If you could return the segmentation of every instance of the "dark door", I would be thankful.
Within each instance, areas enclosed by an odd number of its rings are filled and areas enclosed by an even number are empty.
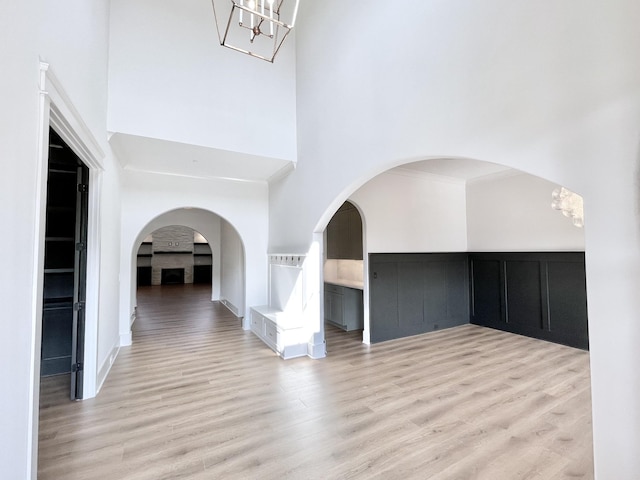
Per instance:
[[[76,221],[76,232],[75,239],[76,243],[74,267],[74,303],[72,331],[71,388],[71,399],[81,399],[83,390],[83,376],[86,299],[86,283],[88,216],[88,186],[89,180],[87,167],[82,165],[77,167]]]
[[[45,239],[41,372],[41,376],[70,375],[70,399],[82,399],[85,326],[88,195],[89,171],[76,154],[66,145],[55,131],[50,130]]]

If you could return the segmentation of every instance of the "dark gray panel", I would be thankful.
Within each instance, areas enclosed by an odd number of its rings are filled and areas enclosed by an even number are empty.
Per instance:
[[[397,267],[397,263],[373,263],[370,267],[370,336],[372,342],[382,341],[394,337],[398,330],[398,298]]]
[[[444,328],[469,323],[468,276],[466,272],[467,255],[463,253],[409,254],[370,254],[370,307],[371,341],[376,342],[429,332],[435,329]]]
[[[577,346],[584,349],[588,348],[587,302],[584,264],[576,262],[548,262],[547,266],[548,270],[549,320],[549,329],[552,335],[557,336],[557,341]]]
[[[335,293],[330,293],[330,317],[333,322],[342,325],[344,324],[343,305],[343,295]]]
[[[543,315],[540,282],[540,261],[506,261],[506,292],[507,314],[506,322],[515,328],[521,328],[525,330],[543,330]]]
[[[502,309],[502,302],[501,261],[497,260],[489,260],[471,259],[472,285],[472,319],[473,323],[484,326],[497,327],[504,324]]]
[[[324,317],[325,321],[331,321],[331,292],[327,290],[326,284],[325,283],[324,298]]]
[[[588,326],[586,288],[583,252],[503,252],[497,253],[470,253],[472,312],[473,323],[491,327],[588,350]]]
[[[397,267],[398,289],[397,299],[398,305],[398,324],[401,330],[414,331],[421,331],[424,320],[424,308],[423,303],[425,292],[425,280],[423,270],[423,264],[415,262],[409,263],[399,263]]]
[[[343,290],[343,326],[346,331],[359,330],[363,329],[364,323],[364,317],[363,294],[362,290],[345,287]]]
[[[425,281],[424,286],[424,313],[425,317],[426,331],[429,331],[440,328],[444,325],[447,320],[447,311],[446,304],[447,294],[445,268],[446,262],[425,262],[423,265],[423,273]]]
[[[468,266],[467,257],[462,260],[445,263],[446,271],[446,317],[449,319],[465,319],[469,317],[469,298],[468,300],[469,291]]]

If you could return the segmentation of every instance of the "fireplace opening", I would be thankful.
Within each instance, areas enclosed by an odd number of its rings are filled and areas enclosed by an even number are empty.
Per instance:
[[[184,268],[171,268],[165,269],[164,267],[161,271],[161,285],[182,284],[184,283],[184,278],[185,272]]]

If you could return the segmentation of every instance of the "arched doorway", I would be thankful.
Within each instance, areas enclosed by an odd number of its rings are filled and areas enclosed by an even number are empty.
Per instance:
[[[525,275],[531,289],[522,292],[522,300],[534,305],[540,303],[538,328],[549,328],[547,301],[553,297],[553,292],[545,297],[545,289],[555,281],[546,279],[556,273],[555,286],[576,288],[575,301],[580,305],[579,332],[569,325],[569,332],[557,338],[551,335],[541,337],[586,348],[586,292],[584,284],[584,231],[551,207],[552,193],[560,185],[501,165],[469,159],[442,158],[401,165],[376,176],[351,193],[347,199],[357,205],[366,221],[364,247],[365,255],[363,284],[365,315],[363,339],[365,343],[381,341],[467,323],[473,318],[473,277],[469,264],[471,254],[505,255],[496,260],[500,270],[509,269],[509,274]],[[529,312],[517,309],[517,301],[507,306],[504,298],[498,297],[496,309],[502,312],[501,322],[506,323],[505,316],[511,308],[513,325],[514,312]],[[372,334],[372,323],[380,327],[380,320],[373,321],[374,315],[390,323]],[[387,276],[392,283],[372,292],[372,281],[378,285]],[[424,272],[418,267],[426,261],[434,261],[432,270]],[[505,276],[500,272],[494,292],[499,292]],[[525,252],[530,257],[514,259],[515,252]],[[559,306],[557,312],[568,318],[565,311],[576,311]],[[551,260],[564,262],[561,266],[548,264]],[[389,292],[397,292],[393,298],[384,296]],[[574,334],[582,339],[572,344]],[[374,271],[371,266],[374,259],[378,262]],[[325,252],[331,249],[326,241]]]
[[[185,272],[166,272],[166,275],[184,275],[181,282],[193,283],[197,267],[210,268],[211,301],[218,301],[239,318],[243,318],[245,309],[245,253],[244,244],[238,232],[227,220],[210,211],[194,208],[180,208],[163,213],[147,223],[139,232],[131,248],[131,302],[133,313],[128,325],[124,327],[130,340],[131,326],[135,320],[135,308],[137,301],[138,266],[151,267],[152,284],[162,285],[162,264],[166,258],[170,262],[165,264],[165,270],[177,269]],[[156,247],[153,246],[154,231],[158,240]],[[154,269],[153,260],[156,256],[157,261]],[[138,257],[141,250],[143,255],[153,255]]]
[[[363,290],[364,286],[363,219],[356,205],[346,200],[335,213],[329,222],[324,232],[324,242],[325,246],[323,262],[324,290],[324,307],[325,337],[327,337],[327,349],[331,350],[332,346],[346,342],[363,341],[362,332],[364,328],[364,303]]]

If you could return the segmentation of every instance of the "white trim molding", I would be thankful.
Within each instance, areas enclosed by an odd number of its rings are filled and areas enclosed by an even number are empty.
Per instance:
[[[83,398],[93,398],[97,392],[97,367],[100,264],[100,200],[102,181],[104,152],[67,94],[48,63],[40,62],[40,92],[46,100],[46,107],[41,113],[41,128],[46,134],[47,144],[42,143],[41,157],[45,168],[48,156],[48,129],[50,125],[78,156],[89,169],[89,197],[87,251],[87,279],[84,360]],[[41,194],[46,195],[46,181],[40,188]]]
[[[110,371],[112,366],[116,359],[118,355],[120,350],[120,345],[118,341],[112,347],[108,357],[104,361],[98,372],[97,385],[96,393],[98,393],[102,387]]]
[[[221,297],[219,301],[224,306],[235,316],[239,318],[243,317],[239,314],[239,309],[231,302],[225,298]]]

